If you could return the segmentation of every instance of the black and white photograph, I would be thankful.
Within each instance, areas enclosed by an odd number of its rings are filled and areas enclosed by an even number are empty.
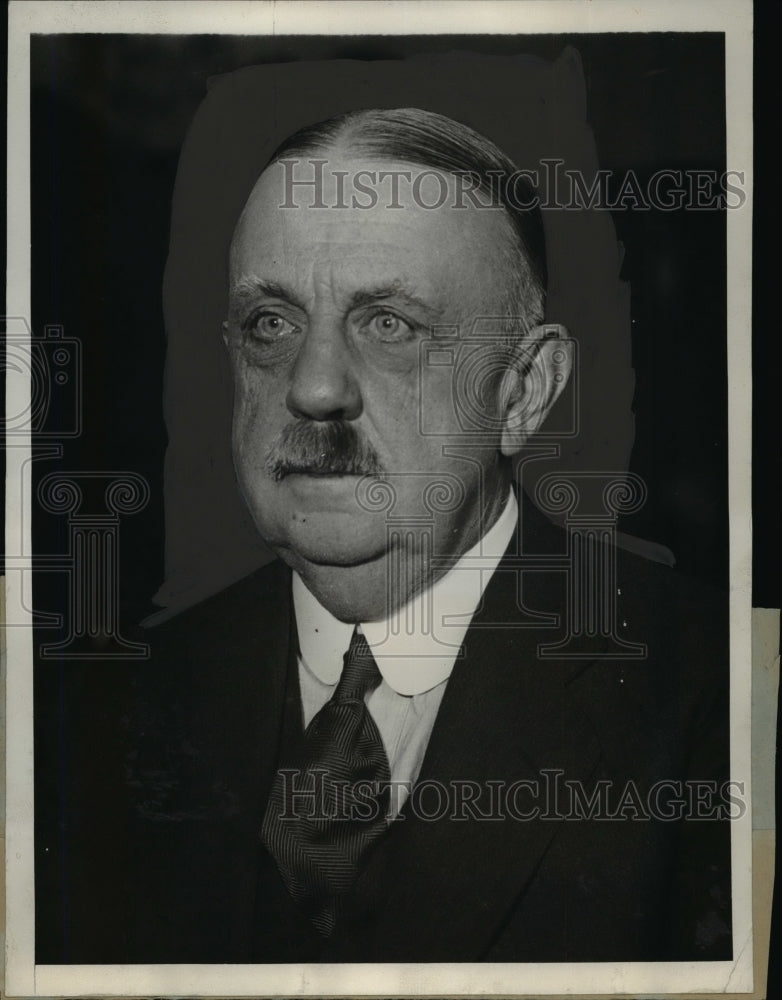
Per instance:
[[[751,703],[750,344],[752,10],[749,4],[563,3],[13,3],[9,4],[9,257],[6,329],[6,993],[13,996],[366,996],[749,993],[753,990],[753,827],[774,831],[770,773],[754,761],[755,732],[774,742],[770,695],[759,722]]]

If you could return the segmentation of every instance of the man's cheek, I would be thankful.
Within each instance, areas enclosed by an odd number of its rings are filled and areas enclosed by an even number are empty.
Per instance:
[[[277,410],[284,411],[284,379],[270,377],[249,366],[242,365],[235,368],[234,397],[234,431],[241,429],[244,434],[256,431],[268,430],[270,424],[274,422],[273,414]]]
[[[377,437],[385,441],[404,442],[409,445],[415,443],[420,436],[420,420],[419,416],[421,403],[418,380],[418,371],[408,377],[364,380],[361,385],[362,401],[368,424],[374,428]]]
[[[245,487],[255,492],[264,486],[264,481],[268,479],[264,467],[265,460],[278,430],[264,404],[261,391],[237,395],[234,406],[232,433],[233,455],[236,470]]]

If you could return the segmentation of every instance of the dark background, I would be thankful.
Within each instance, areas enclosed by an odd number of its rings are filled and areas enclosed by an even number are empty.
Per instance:
[[[314,38],[206,36],[39,36],[32,39],[32,230],[33,328],[37,335],[54,322],[83,343],[83,435],[66,443],[62,463],[44,459],[33,466],[39,478],[54,470],[136,471],[149,481],[153,497],[145,509],[121,522],[121,593],[123,618],[133,623],[153,609],[150,599],[163,579],[162,463],[166,442],[162,405],[165,341],[161,305],[161,280],[167,252],[170,203],[180,146],[211,75],[258,63],[330,58],[395,59],[413,53],[465,50],[499,54],[530,53],[553,60],[570,43],[583,58],[588,97],[588,118],[594,130],[601,167],[613,171],[616,186],[630,168],[643,180],[659,168],[725,170],[724,48],[721,34],[645,35]],[[650,486],[645,509],[619,525],[623,531],[671,548],[679,571],[722,585],[727,583],[727,485],[725,215],[719,211],[623,211],[613,213],[618,236],[626,248],[622,277],[631,284],[636,437],[631,466]],[[35,511],[36,552],[63,552],[65,519]],[[36,580],[37,607],[60,611],[67,599],[65,574],[44,574]]]

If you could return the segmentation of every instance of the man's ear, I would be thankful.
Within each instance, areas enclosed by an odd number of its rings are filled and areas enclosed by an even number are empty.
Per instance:
[[[511,456],[520,450],[540,427],[565,386],[571,373],[574,362],[574,346],[565,327],[558,324],[541,324],[521,337],[513,350],[513,357],[502,377],[499,396],[502,418],[500,449],[503,455]]]
[[[228,321],[224,320],[221,325],[222,335],[222,339],[227,348],[228,345],[229,337],[229,330]]]

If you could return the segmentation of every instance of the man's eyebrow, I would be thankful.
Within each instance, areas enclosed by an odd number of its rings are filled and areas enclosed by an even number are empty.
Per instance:
[[[264,279],[254,276],[243,276],[231,285],[230,290],[231,297],[236,296],[243,299],[261,295],[271,298],[276,298],[284,300],[302,309],[304,307],[294,292],[285,286],[277,282]]]
[[[400,300],[426,313],[429,318],[435,319],[441,317],[443,309],[434,307],[405,287],[401,281],[395,281],[390,284],[369,289],[356,291],[350,298],[350,307],[352,309],[374,304],[391,298]]]
[[[422,311],[430,319],[437,319],[442,316],[443,310],[428,303],[409,289],[400,281],[394,281],[388,284],[371,288],[358,290],[351,295],[348,305],[350,310],[378,303],[392,298],[403,302]],[[283,284],[254,276],[242,276],[230,288],[231,295],[243,299],[261,295],[286,301],[304,310],[305,307],[294,292]]]

